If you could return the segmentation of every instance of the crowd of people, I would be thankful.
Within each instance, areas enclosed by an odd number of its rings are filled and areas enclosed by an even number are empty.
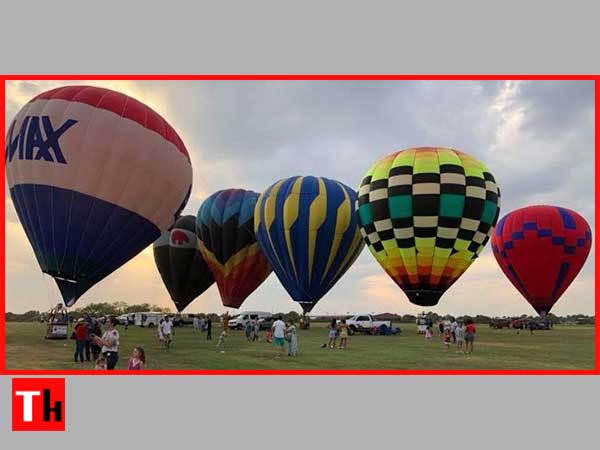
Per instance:
[[[284,322],[281,314],[273,323],[271,327],[266,331],[265,340],[268,343],[273,343],[277,351],[276,356],[278,357],[287,353],[288,356],[297,356],[298,352],[298,338],[297,329],[293,321]],[[244,328],[246,339],[250,342],[260,341],[260,322],[258,318],[247,321],[243,328]],[[219,338],[217,345],[216,350],[225,353],[225,350],[229,318],[226,314],[223,318],[223,330]]]
[[[343,349],[347,347],[349,333],[348,329],[349,329],[345,319],[341,319],[338,324],[338,321],[333,318],[328,326],[328,342],[320,347],[334,349],[336,348]],[[340,347],[336,347],[338,337],[340,339],[339,346]]]
[[[454,345],[457,353],[463,353],[467,354],[473,352],[476,330],[475,324],[471,319],[467,319],[464,323],[461,321],[445,319],[439,322],[438,328],[440,338],[447,352],[450,350],[451,345]],[[426,325],[425,336],[426,339],[433,339],[433,325],[431,322]]]
[[[74,363],[79,364],[94,361],[96,370],[114,370],[119,360],[120,333],[116,328],[118,321],[115,317],[108,317],[103,324],[104,329],[99,321],[85,313],[83,317],[77,320],[72,336],[75,341]],[[143,369],[146,361],[144,349],[138,346],[133,349],[132,354],[128,361],[128,369],[133,370],[139,370]]]
[[[119,360],[120,335],[116,327],[118,320],[114,317],[108,317],[103,324],[86,314],[77,320],[72,336],[75,341],[74,361],[79,364],[94,361],[96,370],[114,370]],[[468,354],[473,352],[476,331],[475,324],[469,318],[463,322],[455,319],[443,319],[438,323],[439,337],[447,352],[453,346],[456,352]],[[265,332],[265,341],[275,347],[277,357],[286,354],[292,357],[298,355],[298,332],[293,320],[284,321],[281,314]],[[327,328],[327,342],[320,347],[334,349],[347,349],[350,331],[345,319],[338,320],[332,319]],[[172,345],[174,333],[174,326],[172,318],[166,317],[160,320],[156,330],[160,349],[168,350]],[[261,325],[258,318],[254,318],[244,323],[242,327],[247,342],[256,342],[261,340]],[[146,364],[146,355],[143,347],[135,346],[129,358],[127,366],[128,370],[143,370]],[[196,316],[193,320],[193,332],[206,333],[206,340],[212,340],[212,320],[210,316],[204,318]],[[226,313],[222,318],[222,328],[216,347],[217,352],[225,353],[230,317]],[[432,339],[434,335],[433,322],[428,322],[425,331],[425,339]]]

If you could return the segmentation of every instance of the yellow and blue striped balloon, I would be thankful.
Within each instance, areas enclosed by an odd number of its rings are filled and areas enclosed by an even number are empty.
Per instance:
[[[364,246],[355,215],[356,191],[337,181],[313,176],[302,177],[298,176],[279,180],[263,192],[257,201],[254,218],[256,236],[261,248],[282,284],[294,301],[299,302],[305,312],[309,312],[314,306],[334,285],[358,257]]]

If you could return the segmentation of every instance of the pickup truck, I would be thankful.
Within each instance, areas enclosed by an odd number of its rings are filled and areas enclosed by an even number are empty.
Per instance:
[[[379,329],[384,326],[391,330],[391,321],[381,320],[376,320],[369,314],[353,315],[352,317],[346,319],[346,324],[348,327],[349,333],[350,335],[354,334],[358,332],[366,332],[372,334],[378,333]]]

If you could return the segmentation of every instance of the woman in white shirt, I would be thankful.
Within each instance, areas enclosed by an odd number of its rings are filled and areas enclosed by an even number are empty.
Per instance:
[[[113,370],[118,362],[119,338],[120,338],[119,333],[115,328],[119,321],[116,318],[111,316],[107,320],[105,327],[105,331],[102,337],[94,336],[94,341],[101,347],[102,355],[106,358],[107,366],[107,370]]]

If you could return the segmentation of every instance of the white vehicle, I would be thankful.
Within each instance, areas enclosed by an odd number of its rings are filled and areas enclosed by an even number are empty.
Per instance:
[[[117,317],[117,319],[121,325],[125,325],[134,324],[135,322],[135,313],[130,313],[128,314],[124,314]]]
[[[372,333],[376,330],[383,326],[388,327],[386,328],[391,329],[391,321],[387,320],[375,320],[371,314],[359,314],[346,319],[346,325],[348,326],[349,334],[353,334],[359,332],[363,332]]]
[[[158,326],[160,320],[164,318],[164,314],[159,312],[139,312],[134,314],[134,319],[133,323],[137,326],[150,328]]]
[[[259,319],[259,324],[261,329],[266,329],[271,327],[273,321],[273,317],[271,313],[267,312],[259,311],[249,311],[245,312],[242,312],[230,319],[228,325],[230,329],[238,329],[240,330],[245,328],[246,324],[252,320]]]

